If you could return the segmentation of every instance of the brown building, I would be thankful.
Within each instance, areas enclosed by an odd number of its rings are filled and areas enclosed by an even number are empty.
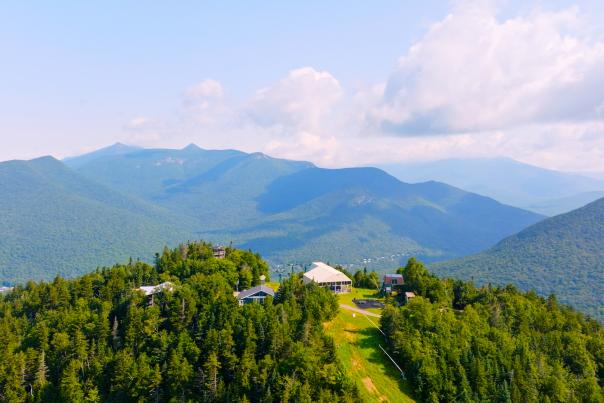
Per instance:
[[[402,274],[385,274],[384,277],[382,287],[382,293],[388,294],[399,289],[404,283],[404,279]]]
[[[214,258],[221,259],[225,258],[226,256],[226,248],[219,246],[212,248]]]

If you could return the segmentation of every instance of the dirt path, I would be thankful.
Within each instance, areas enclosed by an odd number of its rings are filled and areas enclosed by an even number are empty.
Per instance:
[[[356,308],[352,306],[345,304],[340,304],[340,308],[350,311],[366,315],[372,317],[380,318],[381,316],[382,315],[378,314],[366,311],[362,309]]]

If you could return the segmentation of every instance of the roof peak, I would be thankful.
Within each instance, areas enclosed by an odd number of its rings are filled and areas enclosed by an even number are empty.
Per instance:
[[[340,281],[352,281],[344,273],[322,262],[313,262],[310,268],[304,275],[306,277],[312,280],[317,282]]]

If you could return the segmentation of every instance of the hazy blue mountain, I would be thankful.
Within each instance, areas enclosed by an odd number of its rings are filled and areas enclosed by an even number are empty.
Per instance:
[[[333,170],[315,168],[311,163],[277,159],[258,153],[248,154],[231,150],[204,150],[192,145],[182,150],[142,150],[123,155],[105,156],[80,167],[78,171],[109,186],[126,191],[166,208],[189,216],[198,226],[197,235],[201,238],[257,249],[275,263],[319,259],[358,264],[369,258],[373,267],[397,265],[408,254],[417,254],[428,259],[440,259],[476,252],[494,244],[499,240],[539,220],[539,215],[502,205],[492,200],[435,182],[412,185],[406,184],[378,169],[353,169]]]
[[[506,158],[494,159],[452,159],[421,163],[381,165],[381,168],[403,181],[410,182],[421,182],[429,180],[441,181],[466,190],[494,198],[500,202],[548,215],[556,215],[582,206],[600,197],[599,191],[604,191],[604,181],[581,175],[550,170],[537,167]]]
[[[96,151],[79,156],[65,158],[63,161],[66,164],[71,167],[78,167],[88,163],[98,158],[106,156],[110,156],[127,154],[141,149],[140,147],[127,145],[120,143],[116,143],[112,145],[101,149]]]
[[[568,212],[586,205],[594,201],[604,197],[604,191],[593,191],[589,192],[579,193],[572,196],[557,198],[537,203],[527,207],[528,209],[541,212],[546,215],[553,216],[559,214],[562,212]]]
[[[345,264],[383,268],[395,266],[413,254],[431,260],[446,259],[477,252],[541,219],[538,214],[503,205],[491,199],[436,182],[406,184],[376,168],[320,169],[310,163],[272,158],[260,153],[245,153],[234,150],[207,150],[192,145],[180,150],[123,148],[119,146],[69,160],[71,168],[51,158],[0,163],[0,186],[5,191],[0,203],[0,281],[51,277],[58,273],[69,275],[90,270],[92,264],[108,264],[132,256],[149,258],[152,251],[164,245],[193,238],[257,249],[277,265],[292,262],[308,262],[318,259]]]
[[[568,303],[604,321],[604,295],[601,288],[604,283],[604,198],[599,200],[571,212],[547,219],[503,240],[491,249],[479,254],[452,261],[436,264],[435,268],[439,274],[474,280],[480,283],[489,282],[499,284],[514,283],[525,289],[534,289],[542,295],[555,293],[562,302]]]
[[[90,178],[124,192],[128,192],[142,198],[193,218],[206,230],[240,227],[247,221],[258,217],[255,198],[265,190],[269,183],[282,176],[314,166],[310,163],[272,158],[260,153],[249,154],[234,150],[204,150],[192,144],[182,150],[162,149],[152,149],[137,151],[129,154],[108,156],[96,159],[90,163],[79,167],[78,171]]]
[[[392,267],[392,253],[399,253],[403,256],[414,254],[430,260],[471,253],[487,245],[492,245],[504,236],[539,220],[540,216],[529,212],[503,205],[491,199],[466,192],[441,183],[406,184],[376,168],[325,169],[311,168],[276,179],[258,199],[258,210],[266,215],[261,225],[245,229],[241,235],[254,234],[243,246],[259,249],[272,257],[279,256],[282,261],[291,256],[306,262],[313,257],[345,263],[371,257],[373,265],[379,267]]]
[[[44,157],[29,161],[12,161],[0,163],[0,248],[0,282],[6,282],[53,278],[57,274],[70,276],[92,270],[99,264],[109,265],[129,257],[150,259],[153,250],[191,236],[191,232],[187,230],[187,221],[160,207],[117,192],[83,177],[52,157]]]

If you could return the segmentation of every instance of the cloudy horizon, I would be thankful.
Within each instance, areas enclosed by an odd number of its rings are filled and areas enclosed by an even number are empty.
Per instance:
[[[115,34],[90,39],[83,27],[86,19],[116,18],[111,14],[92,17],[87,9],[71,10],[71,17],[86,17],[67,29],[40,12],[31,19],[41,25],[40,32],[19,36],[12,25],[0,29],[13,35],[13,45],[0,42],[11,60],[3,79],[6,90],[0,97],[0,104],[7,113],[2,128],[0,160],[31,158],[48,154],[61,158],[90,151],[118,142],[146,147],[180,148],[192,142],[204,148],[267,152],[270,156],[311,161],[326,168],[456,158],[482,158],[507,157],[542,167],[566,171],[604,171],[604,41],[602,29],[596,22],[604,10],[594,2],[539,3],[530,7],[517,2],[457,1],[436,7],[401,6],[385,2],[368,16],[363,6],[355,3],[348,13],[337,14],[333,7],[312,4],[306,9],[323,12],[314,22],[296,20],[290,8],[261,6],[240,12],[271,12],[279,25],[294,21],[299,25],[281,38],[269,29],[228,15],[244,26],[229,32],[232,37],[220,46],[213,44],[215,31],[225,15],[209,6],[196,10],[209,27],[190,17],[179,28],[174,25],[186,10],[165,17],[174,29],[188,32],[186,42],[173,41],[149,27],[160,8],[143,17],[133,17],[139,33],[122,39],[119,28],[131,20],[127,12],[117,18]],[[327,39],[321,29],[335,24],[342,32]],[[244,46],[254,41],[267,47],[250,54]],[[27,43],[38,46],[36,55],[16,48]],[[12,12],[16,19],[27,10],[15,8]],[[83,28],[81,39],[69,36]],[[179,69],[182,58],[191,63]],[[408,14],[422,16],[414,22]],[[76,61],[70,52],[81,52]],[[177,60],[166,59],[176,51]],[[396,21],[409,23],[402,29]]]

